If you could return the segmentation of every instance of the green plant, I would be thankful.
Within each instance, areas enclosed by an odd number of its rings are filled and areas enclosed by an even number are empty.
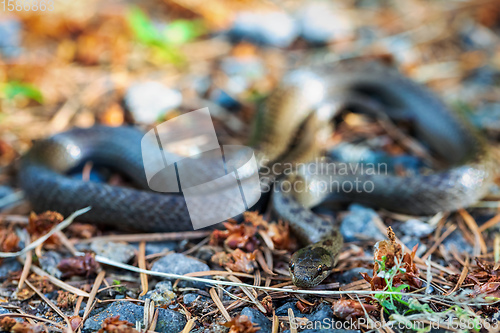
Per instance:
[[[389,269],[386,268],[386,256],[382,256],[382,261],[377,260],[379,267],[377,272],[377,276],[382,277],[386,283],[386,287],[383,291],[390,292],[394,292],[401,293],[407,288],[410,286],[406,284],[402,284],[396,287],[393,286],[393,281],[395,276],[399,273],[405,274],[405,270],[401,266],[401,261],[395,258],[395,265]],[[409,303],[404,300],[400,294],[394,294],[378,293],[374,295],[374,296],[382,306],[385,312],[389,314],[389,310],[397,312],[397,308],[396,303],[402,304],[409,307]]]
[[[4,98],[8,100],[13,100],[15,97],[20,96],[33,100],[39,103],[43,103],[43,98],[42,94],[38,88],[30,84],[17,81],[12,81],[0,85],[0,97]]]

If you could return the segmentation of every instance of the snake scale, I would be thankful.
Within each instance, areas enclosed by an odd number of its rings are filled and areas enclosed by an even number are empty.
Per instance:
[[[293,282],[300,287],[312,287],[324,280],[336,263],[343,241],[338,228],[330,221],[312,212],[310,208],[330,196],[336,196],[397,212],[418,215],[429,215],[441,211],[455,210],[472,204],[486,194],[488,187],[493,181],[496,165],[491,153],[483,138],[463,120],[451,111],[430,91],[383,65],[357,64],[344,66],[330,66],[319,69],[297,70],[285,76],[282,82],[263,104],[259,113],[253,145],[260,165],[275,166],[290,162],[305,162],[320,154],[315,138],[339,110],[347,109],[382,115],[396,121],[402,119],[411,120],[416,137],[427,144],[431,152],[447,162],[447,167],[432,173],[403,176],[380,174],[368,175],[355,172],[340,175],[335,172],[335,163],[317,161],[302,169],[278,178],[279,184],[299,185],[289,192],[276,185],[272,195],[272,211],[275,217],[288,221],[293,232],[306,246],[293,254],[290,264],[290,271]],[[92,206],[92,210],[84,216],[86,220],[116,227],[149,231],[183,231],[192,229],[184,198],[180,195],[159,194],[149,191],[84,181],[67,176],[68,171],[82,165],[85,161],[92,160],[94,164],[107,166],[125,174],[139,187],[148,189],[142,162],[140,144],[143,133],[132,127],[116,127],[95,126],[87,129],[76,128],[35,143],[31,150],[22,158],[19,176],[20,184],[35,211],[56,210],[66,215],[86,206]],[[371,181],[374,185],[373,190],[339,193],[317,190],[315,184],[333,179],[344,181]],[[280,167],[272,176],[280,176]]]

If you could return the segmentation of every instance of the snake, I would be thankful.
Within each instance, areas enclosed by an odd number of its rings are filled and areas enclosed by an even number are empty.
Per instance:
[[[339,198],[410,215],[430,215],[443,211],[452,211],[472,205],[486,195],[497,171],[497,163],[484,137],[460,115],[452,111],[428,88],[411,80],[390,66],[365,62],[294,70],[287,74],[262,104],[257,113],[251,143],[260,166],[260,174],[270,185],[270,210],[274,218],[286,221],[303,246],[290,257],[289,271],[293,282],[297,287],[310,288],[319,284],[329,275],[336,264],[343,245],[343,239],[338,226],[330,219],[313,212],[312,207],[329,198]],[[55,210],[65,215],[87,206],[93,206],[81,219],[118,228],[162,232],[193,230],[183,195],[149,192],[141,156],[141,139],[145,133],[132,126],[108,127],[99,124],[89,128],[74,128],[34,143],[31,149],[22,157],[18,175],[20,185],[35,211]],[[425,144],[430,152],[444,161],[445,165],[431,172],[405,176],[389,174],[363,174],[356,170],[340,174],[337,168],[340,163],[322,158],[318,138],[342,110],[366,113],[395,121],[411,121],[414,136]],[[68,175],[89,160],[122,173],[133,183],[134,187],[114,186],[109,184],[83,180]],[[354,191],[320,188],[319,184],[324,184],[333,180],[343,182],[362,182],[371,184],[370,188]],[[285,164],[305,162],[291,172],[284,172]]]

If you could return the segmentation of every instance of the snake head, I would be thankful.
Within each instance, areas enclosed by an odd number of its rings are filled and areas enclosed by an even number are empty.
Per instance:
[[[331,253],[326,249],[320,246],[311,245],[301,249],[293,254],[290,262],[289,269],[292,281],[297,287],[301,287],[310,288],[315,286],[322,282],[330,273],[335,264],[335,260],[332,257]]]

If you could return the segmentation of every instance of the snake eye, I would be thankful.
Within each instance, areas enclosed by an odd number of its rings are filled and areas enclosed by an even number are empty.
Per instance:
[[[295,264],[291,262],[290,264],[289,262],[289,269],[293,272],[295,265]]]

